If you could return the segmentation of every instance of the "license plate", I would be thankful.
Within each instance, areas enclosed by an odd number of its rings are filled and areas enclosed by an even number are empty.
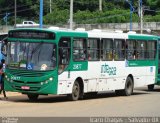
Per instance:
[[[31,88],[28,86],[21,86],[21,89],[25,90],[29,90]]]

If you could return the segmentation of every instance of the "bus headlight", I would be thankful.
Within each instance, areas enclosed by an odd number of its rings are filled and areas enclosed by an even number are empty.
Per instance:
[[[6,74],[5,76],[6,80],[8,77]]]
[[[47,84],[51,81],[53,81],[53,78],[52,77],[47,80],[43,82],[41,82],[41,85],[46,84]]]
[[[13,80],[11,78],[10,82],[13,83]]]
[[[48,81],[45,81],[45,84],[48,84]]]
[[[7,81],[11,81],[9,80],[11,79],[7,78],[6,77]]]
[[[49,78],[50,81],[54,81],[53,80],[52,76],[51,78]]]

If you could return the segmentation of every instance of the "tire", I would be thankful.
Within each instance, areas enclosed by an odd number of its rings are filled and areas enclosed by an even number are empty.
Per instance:
[[[37,94],[29,94],[27,95],[30,101],[37,101],[39,95]]]
[[[149,91],[153,91],[154,89],[154,84],[150,84],[152,85],[148,85],[148,89]]]
[[[75,81],[72,89],[72,93],[68,95],[68,99],[72,101],[77,101],[80,97],[80,91],[81,93],[80,88],[80,86],[78,82],[76,81]]]
[[[125,84],[125,88],[126,89],[122,90],[122,95],[124,96],[128,96],[132,95],[133,91],[134,84],[133,83],[133,79],[132,81],[131,77],[127,77],[127,79]]]

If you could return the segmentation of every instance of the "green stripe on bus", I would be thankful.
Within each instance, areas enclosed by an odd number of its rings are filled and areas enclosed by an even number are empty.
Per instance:
[[[128,66],[131,67],[137,67],[150,66],[156,66],[156,62],[154,60],[148,61],[150,60],[131,60],[129,61],[128,62]]]
[[[157,36],[153,36],[143,35],[129,35],[128,37],[129,39],[142,40],[158,40],[158,37]]]

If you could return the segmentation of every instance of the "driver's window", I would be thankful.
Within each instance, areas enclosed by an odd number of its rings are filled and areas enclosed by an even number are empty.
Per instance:
[[[59,57],[58,61],[59,59],[59,67],[58,72],[61,73],[62,73],[69,63],[70,57],[70,45],[71,39],[68,37],[62,37],[59,42],[59,51],[58,49],[59,53],[58,55]]]

